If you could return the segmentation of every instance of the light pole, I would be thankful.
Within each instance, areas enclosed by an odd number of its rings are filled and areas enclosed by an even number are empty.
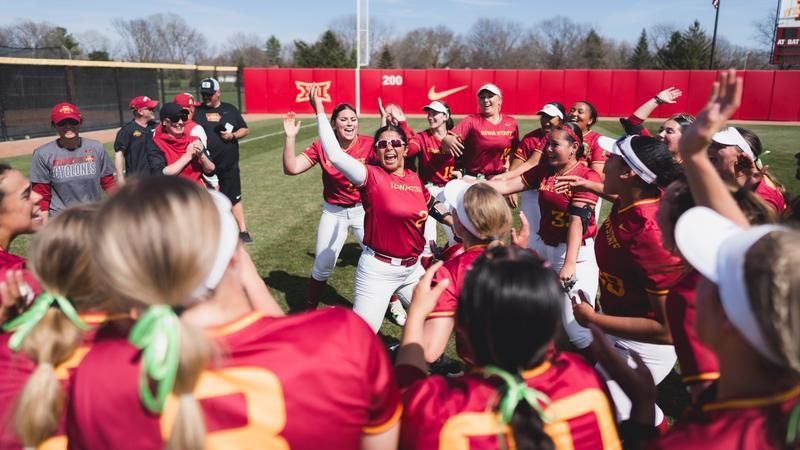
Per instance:
[[[356,57],[355,78],[356,112],[360,116],[360,67],[369,65],[370,58],[369,43],[369,0],[356,0]],[[364,4],[364,15],[362,16],[362,1]],[[362,41],[364,44],[364,48],[362,52]]]

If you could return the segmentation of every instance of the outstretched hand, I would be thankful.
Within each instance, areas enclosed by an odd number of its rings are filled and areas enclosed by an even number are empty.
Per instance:
[[[657,98],[663,102],[666,103],[674,104],[678,98],[682,95],[682,91],[674,87],[670,87],[664,90],[663,90],[656,95]]]
[[[527,248],[529,242],[530,236],[530,228],[529,223],[524,213],[521,211],[519,212],[520,222],[520,228],[519,232],[514,228],[511,229],[511,239],[513,244],[518,246],[522,248]]]
[[[711,142],[713,135],[723,129],[741,104],[743,85],[742,77],[737,77],[735,69],[730,69],[721,73],[718,80],[712,86],[710,98],[704,109],[699,112],[694,122],[682,135],[679,145],[681,157],[685,160],[705,153],[708,146]]]
[[[309,92],[309,101],[314,112],[318,114],[318,113],[323,112],[324,114],[324,105],[322,100],[319,96],[319,87],[316,83],[312,83]]]
[[[293,112],[289,112],[286,116],[283,121],[283,126],[285,133],[288,137],[296,137],[299,132],[301,126],[301,122],[296,119],[296,114]]]

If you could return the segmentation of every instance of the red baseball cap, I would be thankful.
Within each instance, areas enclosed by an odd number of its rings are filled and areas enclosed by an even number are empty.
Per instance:
[[[157,101],[152,99],[147,96],[137,96],[130,101],[129,108],[133,110],[138,110],[143,108],[152,109],[156,107],[160,103]]]
[[[193,107],[199,105],[199,104],[194,98],[192,94],[185,92],[177,94],[173,99],[173,102],[176,103],[182,107],[185,108]]]
[[[79,109],[74,105],[70,103],[62,102],[54,106],[51,111],[51,122],[57,124],[67,119],[72,119],[81,122],[82,118]]]

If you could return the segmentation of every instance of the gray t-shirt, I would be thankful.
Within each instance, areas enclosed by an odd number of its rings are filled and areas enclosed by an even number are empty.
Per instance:
[[[51,217],[67,207],[75,204],[100,200],[102,196],[100,178],[114,174],[115,170],[112,162],[101,143],[90,139],[82,138],[80,147],[72,150],[60,147],[56,141],[50,142],[36,149],[33,154],[30,172],[31,183],[42,183],[51,185],[51,197],[49,211]]]

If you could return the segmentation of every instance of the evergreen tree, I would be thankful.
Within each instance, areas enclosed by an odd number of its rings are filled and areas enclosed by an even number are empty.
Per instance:
[[[377,68],[394,68],[394,59],[388,47],[389,46],[384,45],[378,57],[377,64]]]
[[[699,22],[696,19],[693,24],[683,33],[685,60],[686,69],[703,69],[707,67],[710,56],[710,40],[706,34],[702,29]]]
[[[281,57],[281,44],[279,40],[272,34],[267,41],[265,46],[266,60],[268,66],[280,66],[284,64]]]
[[[298,67],[309,68],[318,66],[318,60],[314,44],[310,45],[304,41],[294,41],[294,47],[295,47],[293,55],[294,61],[294,66]]]
[[[104,50],[97,50],[90,52],[88,55],[88,59],[94,61],[110,61],[111,59],[109,54],[108,51]]]
[[[649,44],[645,29],[643,29],[636,46],[628,62],[628,67],[632,69],[648,69],[653,68],[653,58],[649,49]]]
[[[320,63],[317,67],[340,68],[351,67],[350,60],[345,49],[335,34],[331,30],[327,30],[321,37],[319,41],[314,45],[317,58]]]
[[[603,48],[603,44],[601,39],[594,29],[591,29],[584,40],[582,55],[584,62],[586,68],[598,68],[604,66]]]
[[[670,39],[666,45],[658,50],[656,54],[656,66],[660,69],[685,69],[685,50],[684,39],[680,32],[675,31],[670,37]]]

